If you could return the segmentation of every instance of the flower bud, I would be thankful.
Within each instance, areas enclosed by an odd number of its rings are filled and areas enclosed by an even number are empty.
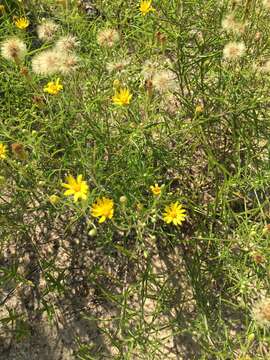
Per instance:
[[[54,194],[50,196],[49,199],[49,200],[52,205],[56,205],[60,200],[60,197]]]
[[[120,197],[119,200],[121,204],[126,204],[127,202],[127,197],[123,195],[123,196]]]
[[[113,81],[113,87],[114,89],[118,89],[121,85],[121,84],[120,80],[116,79]]]
[[[252,237],[255,237],[257,233],[255,230],[252,230],[250,233],[251,238]]]
[[[265,226],[262,231],[262,234],[265,235],[270,234],[270,224],[269,224],[265,225]]]
[[[195,113],[198,114],[202,113],[204,109],[202,105],[197,105],[195,108]]]
[[[95,237],[97,235],[97,231],[96,228],[92,228],[88,233],[90,237]]]

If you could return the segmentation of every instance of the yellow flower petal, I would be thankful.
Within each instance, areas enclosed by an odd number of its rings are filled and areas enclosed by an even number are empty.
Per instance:
[[[70,189],[64,192],[65,197],[66,196],[69,196],[74,194],[74,190]]]

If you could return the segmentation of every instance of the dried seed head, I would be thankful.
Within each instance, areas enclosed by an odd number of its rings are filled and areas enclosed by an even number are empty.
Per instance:
[[[29,75],[29,71],[27,67],[22,67],[20,70],[20,74],[26,77]]]
[[[102,30],[98,33],[97,37],[97,41],[100,46],[104,46],[111,47],[117,42],[121,39],[120,38],[118,31],[114,29],[109,29]]]
[[[172,91],[176,90],[177,86],[176,77],[175,73],[170,70],[165,69],[167,70],[162,70],[153,75],[153,79],[152,77],[152,82],[154,89],[161,93],[167,92],[168,91]]]
[[[228,14],[222,21],[222,27],[225,31],[229,33],[230,32],[236,34],[241,34],[244,32],[245,28],[245,23],[240,22],[237,20],[235,18],[233,14]]]
[[[41,24],[37,26],[37,30],[38,38],[43,41],[51,41],[55,35],[59,27],[56,23],[51,20],[46,20],[48,21],[45,21]]]
[[[146,80],[152,79],[154,75],[158,72],[160,68],[160,64],[158,62],[150,60],[146,60],[143,65],[142,68],[141,74],[143,79]]]
[[[63,36],[58,39],[55,45],[56,49],[60,51],[61,52],[70,52],[74,50],[75,50],[76,47],[78,47],[79,43],[77,40],[77,38],[71,35],[66,35],[68,36]]]
[[[153,91],[153,84],[151,80],[149,79],[145,81],[145,87],[147,92],[149,96],[151,96]]]
[[[252,310],[253,316],[254,319],[257,324],[262,327],[269,327],[270,325],[270,298],[262,298],[255,303]]]
[[[130,64],[130,60],[129,59],[125,59],[120,61],[114,62],[110,62],[106,64],[106,68],[109,73],[113,72],[114,71],[119,71],[119,72],[123,70],[126,66]]]
[[[75,54],[65,54],[59,63],[59,71],[65,75],[75,71],[76,70],[78,66],[79,60],[78,56]]]
[[[158,44],[163,45],[165,44],[167,39],[165,35],[166,34],[164,34],[159,31],[156,33],[156,37]]]
[[[33,102],[37,107],[42,108],[44,105],[44,99],[40,96],[34,95],[36,96],[33,96],[32,100]]]
[[[59,67],[61,62],[61,55],[58,51],[54,50],[46,50],[41,53],[34,56],[32,60],[32,68],[33,72],[39,75],[49,75],[57,73],[59,71]]]
[[[27,158],[27,154],[23,145],[19,143],[13,143],[12,145],[11,143],[11,148],[12,152],[17,158],[21,160],[25,160]]]
[[[265,262],[265,258],[262,254],[258,252],[254,252],[253,254],[252,252],[252,257],[255,263],[257,264],[261,264]]]
[[[270,10],[270,0],[263,0],[263,4],[266,9]]]
[[[27,52],[27,49],[25,44],[23,41],[16,37],[12,37],[2,42],[1,47],[1,54],[5,59],[17,62],[22,60],[25,56]]]
[[[226,44],[223,50],[223,56],[225,60],[232,61],[239,59],[242,55],[243,56],[246,50],[245,44],[242,42],[230,42]]]

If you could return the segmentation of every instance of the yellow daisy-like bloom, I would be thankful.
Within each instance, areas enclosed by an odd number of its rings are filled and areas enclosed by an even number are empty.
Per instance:
[[[129,90],[125,88],[121,89],[121,87],[115,94],[112,98],[113,103],[116,105],[122,106],[127,105],[129,104],[132,97],[132,95],[129,91]]]
[[[55,82],[51,81],[53,82],[48,82],[48,83],[44,88],[44,92],[46,92],[52,95],[56,95],[63,89],[63,85],[60,84],[60,79],[58,78]]]
[[[141,12],[143,16],[144,16],[151,11],[155,11],[155,9],[151,6],[152,2],[152,0],[143,0],[140,2],[140,6],[139,9]]]
[[[64,193],[65,196],[74,196],[74,202],[76,202],[81,198],[82,200],[86,200],[87,198],[89,188],[86,182],[82,180],[82,175],[78,175],[76,180],[72,175],[68,175],[70,176],[67,176],[66,181],[68,183],[62,183],[62,186],[67,189]]]
[[[195,113],[198,114],[202,113],[204,111],[204,107],[201,105],[197,105],[195,108]]]
[[[184,210],[182,206],[178,201],[176,202],[171,204],[165,207],[165,211],[163,215],[163,220],[168,224],[172,223],[175,225],[181,225],[183,221],[184,221],[186,217],[186,213],[185,208]]]
[[[98,198],[94,204],[92,205],[91,212],[92,216],[96,217],[100,217],[99,222],[99,223],[103,223],[107,218],[111,219],[113,217],[114,211],[114,204],[113,200],[105,197],[101,197],[103,198]]]
[[[158,196],[161,194],[161,188],[156,182],[155,185],[150,186],[150,190],[152,191],[153,195]]]
[[[4,160],[6,159],[7,147],[7,146],[2,143],[0,143],[0,160]]]
[[[5,11],[5,6],[4,5],[0,5],[0,13],[4,13]]]
[[[21,18],[16,18],[15,21],[15,26],[20,29],[22,30],[26,29],[29,25],[30,23],[28,19],[24,17],[19,17]]]

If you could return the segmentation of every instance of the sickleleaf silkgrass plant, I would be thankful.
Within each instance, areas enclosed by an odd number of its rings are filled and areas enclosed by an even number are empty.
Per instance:
[[[86,336],[78,332],[67,339],[77,358],[162,359],[177,358],[180,354],[189,359],[241,359],[268,359],[269,297],[269,146],[270,127],[269,122],[269,8],[267,1],[177,1],[161,0],[126,2],[120,1],[88,1],[51,1],[21,2],[5,1],[5,14],[0,6],[1,28],[1,52],[0,101],[2,107],[0,125],[0,218],[1,256],[0,283],[3,344],[11,344],[9,357],[17,358],[16,337],[26,333],[24,323],[31,319],[31,331],[23,340],[40,353],[30,335],[41,331],[36,319],[41,319],[47,335],[47,318],[51,320],[52,333],[57,335],[62,325],[70,322],[76,315],[76,326],[85,325],[91,312]],[[57,349],[54,338],[48,337],[52,349]],[[98,331],[92,333],[93,318]],[[57,336],[64,351],[62,336]]]

